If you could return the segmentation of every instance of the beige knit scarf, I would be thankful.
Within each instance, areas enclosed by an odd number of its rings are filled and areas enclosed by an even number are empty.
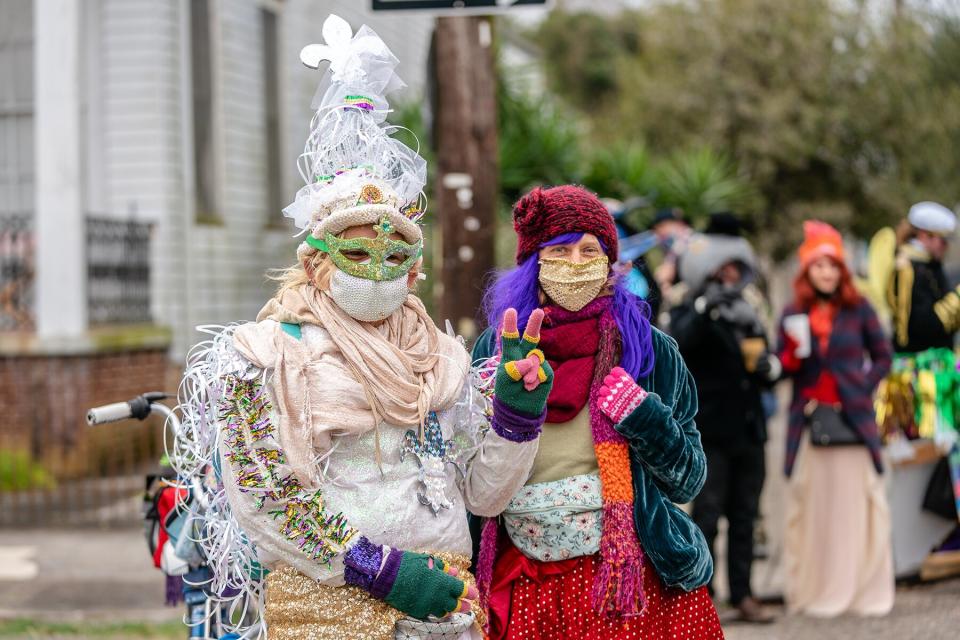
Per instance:
[[[402,428],[422,428],[428,411],[448,409],[458,399],[469,368],[469,355],[457,340],[440,332],[417,297],[409,294],[403,306],[380,324],[360,322],[345,313],[328,294],[311,285],[303,285],[271,300],[258,314],[258,323],[264,320],[319,326],[325,330],[330,342],[318,358],[303,342],[285,338],[277,332],[270,338],[261,337],[258,332],[241,327],[235,332],[234,343],[243,355],[262,368],[274,368],[273,384],[279,412],[287,416],[301,415],[303,424],[284,426],[285,420],[280,421],[280,438],[294,467],[299,467],[300,475],[306,475],[315,454],[324,452],[332,435],[359,434],[378,429],[382,422]],[[321,407],[311,406],[311,398],[326,405]],[[377,437],[377,463],[381,459]]]

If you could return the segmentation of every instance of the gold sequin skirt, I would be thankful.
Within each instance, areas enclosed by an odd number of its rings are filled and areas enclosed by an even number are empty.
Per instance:
[[[394,640],[397,621],[407,617],[402,612],[371,596],[364,590],[351,586],[332,587],[320,584],[289,566],[279,566],[269,573],[266,579],[266,605],[265,616],[269,640]],[[442,553],[431,553],[458,570],[460,579],[475,587],[475,579],[469,571],[470,560],[465,556]],[[473,611],[481,629],[485,624],[485,618],[478,603],[474,603]]]

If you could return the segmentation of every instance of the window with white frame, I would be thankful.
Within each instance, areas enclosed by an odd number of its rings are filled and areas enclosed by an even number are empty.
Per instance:
[[[33,308],[34,240],[33,229],[35,200],[34,159],[33,42],[33,3],[14,0],[0,0],[0,332],[30,330],[34,327]]]
[[[33,83],[32,2],[19,2],[11,0],[0,0],[0,213],[11,215],[25,215],[33,210],[34,202],[33,116]]]

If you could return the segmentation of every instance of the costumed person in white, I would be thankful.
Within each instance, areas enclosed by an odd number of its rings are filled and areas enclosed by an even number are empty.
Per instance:
[[[469,572],[471,543],[465,514],[498,515],[530,474],[553,374],[535,348],[491,372],[473,368],[462,340],[439,331],[411,289],[421,274],[423,237],[420,225],[426,169],[424,159],[388,134],[386,93],[403,85],[394,72],[397,60],[374,32],[363,26],[354,36],[346,22],[332,15],[322,27],[326,44],[306,46],[300,57],[311,68],[330,61],[300,167],[306,184],[284,212],[307,234],[297,253],[299,261],[282,275],[279,290],[260,312],[256,322],[227,328],[192,353],[181,394],[184,421],[174,457],[180,473],[189,476],[209,461],[218,472],[223,491],[208,512],[202,542],[215,574],[212,590],[224,600],[234,593],[249,607],[265,594],[264,621],[270,638],[480,638],[474,581]],[[512,387],[514,405],[490,402],[494,386]],[[530,323],[525,338],[536,345],[538,322]]]

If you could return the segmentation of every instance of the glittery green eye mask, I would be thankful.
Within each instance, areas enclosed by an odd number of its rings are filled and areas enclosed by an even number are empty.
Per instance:
[[[373,227],[377,234],[375,238],[357,238],[343,239],[326,232],[323,240],[310,236],[305,240],[309,245],[328,254],[333,262],[341,271],[357,277],[378,281],[393,280],[407,274],[422,254],[422,241],[415,244],[389,238],[395,229],[386,217]],[[363,257],[360,261],[353,260],[345,254]]]

